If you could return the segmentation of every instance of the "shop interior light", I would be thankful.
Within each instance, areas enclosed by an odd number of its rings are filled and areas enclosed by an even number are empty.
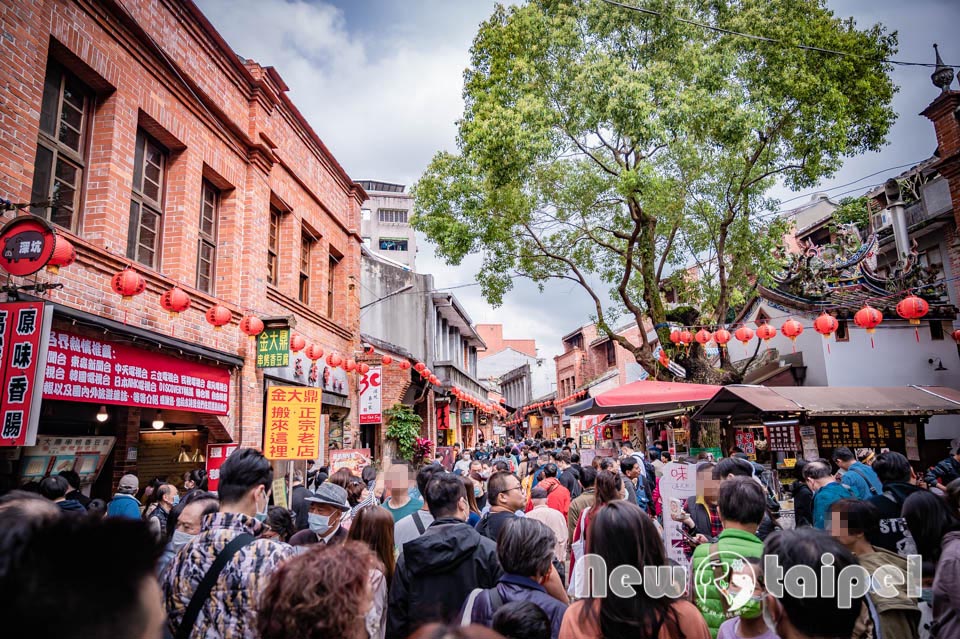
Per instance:
[[[202,452],[199,446],[195,451],[192,457],[192,461],[196,463],[205,463],[206,459]]]
[[[163,420],[160,412],[157,413],[152,423],[152,427],[156,430],[160,430],[164,428],[165,424]]]
[[[109,415],[105,406],[106,405],[101,405],[100,409],[96,415],[96,420],[101,423],[108,421]]]
[[[193,461],[192,457],[189,452],[189,446],[185,444],[181,444],[180,451],[176,460],[177,463],[190,463]]]

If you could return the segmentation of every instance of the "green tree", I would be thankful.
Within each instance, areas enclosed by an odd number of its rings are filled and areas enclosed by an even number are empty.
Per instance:
[[[620,315],[655,322],[661,343],[668,343],[667,315],[659,285],[672,271],[695,265],[695,277],[682,279],[702,324],[717,324],[744,298],[750,285],[776,268],[773,253],[785,226],[771,215],[778,203],[765,194],[777,179],[791,187],[808,187],[837,170],[844,157],[880,148],[895,116],[889,105],[895,89],[882,62],[895,51],[896,38],[878,25],[865,30],[833,16],[819,0],[648,0],[642,5],[663,15],[636,12],[597,0],[533,0],[520,7],[497,7],[475,36],[464,84],[465,112],[459,123],[458,153],[438,152],[415,187],[415,226],[437,244],[439,254],[451,265],[476,252],[483,257],[478,280],[489,303],[499,304],[516,278],[575,281],[592,300],[599,328],[631,353],[653,375],[658,371],[647,336],[638,346],[615,334],[612,326]],[[753,40],[684,23],[676,17],[778,40],[781,44]],[[856,55],[840,56],[797,49],[792,44],[813,45]]]

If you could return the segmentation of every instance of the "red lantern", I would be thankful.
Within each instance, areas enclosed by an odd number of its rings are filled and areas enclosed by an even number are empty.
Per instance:
[[[255,337],[264,331],[264,324],[258,317],[251,315],[243,317],[240,323],[240,327],[241,331],[250,337]]]
[[[686,346],[690,345],[693,340],[693,334],[688,330],[684,329],[684,330],[680,332],[679,338],[681,343]]]
[[[314,362],[323,358],[324,354],[323,348],[316,344],[310,344],[306,349],[305,354],[307,358]]]
[[[393,361],[393,358],[389,355],[384,355],[381,359],[381,361],[382,365],[386,366],[390,365]]]
[[[725,348],[725,346],[731,339],[731,334],[727,329],[721,328],[714,333],[713,338],[714,340],[720,348]]]
[[[915,333],[917,342],[920,343],[919,332],[917,327],[920,323],[920,319],[928,313],[929,309],[929,304],[924,300],[914,295],[910,295],[899,302],[895,308],[899,316],[908,320],[910,324],[915,325]]]
[[[344,363],[343,367],[346,372],[351,372],[356,369],[357,365],[354,359],[348,358]]]
[[[505,405],[506,404],[506,400],[505,398],[501,398],[500,397],[499,402],[501,405]]]
[[[871,347],[875,348],[873,334],[877,326],[882,322],[883,317],[881,312],[867,304],[854,315],[854,323],[859,327],[865,329],[870,336],[871,342]]]
[[[184,291],[178,287],[173,287],[162,294],[160,300],[161,307],[165,310],[172,316],[176,315],[189,309],[191,302],[189,295]]]
[[[713,337],[712,333],[704,328],[702,328],[695,334],[695,340],[702,346],[704,346],[711,341],[712,337]]]
[[[951,333],[951,337],[959,344],[960,344],[960,329],[956,330],[955,330]]]
[[[434,375],[430,375],[428,378],[429,383],[433,385],[438,385],[439,383],[439,378]]]
[[[414,371],[415,369],[418,373],[422,373],[425,369],[426,371],[426,365],[421,362],[418,362],[418,363],[414,365]]]
[[[76,251],[73,245],[66,238],[61,235],[54,235],[54,250],[46,266],[47,271],[53,274],[57,274],[60,267],[66,267],[71,265],[76,259]]]
[[[421,377],[428,379],[431,377],[432,373],[429,368],[424,368],[420,373]]]
[[[411,365],[409,361],[405,360],[400,360],[398,364],[398,366],[401,370],[405,371],[410,369]]]
[[[798,336],[802,333],[804,329],[801,323],[791,318],[786,321],[781,328],[783,335],[789,338],[793,344],[793,352],[796,352],[795,341]]]
[[[680,340],[680,333],[681,333],[679,329],[673,329],[670,333],[669,339],[674,345],[679,344]]]
[[[824,311],[814,322],[814,330],[828,339],[837,329],[839,325],[838,321],[831,315],[825,312]]]
[[[369,364],[363,363],[359,363],[357,367],[358,373],[361,375],[365,375],[369,372],[370,368]]]
[[[335,353],[331,353],[326,360],[328,365],[333,368],[339,367],[343,363],[343,359],[339,355]]]
[[[768,341],[776,336],[778,330],[768,323],[764,323],[759,326],[756,333],[758,338],[764,341]]]
[[[364,344],[363,346],[363,350],[364,354],[368,355],[372,355],[374,352],[374,348],[372,345],[368,344]]]
[[[306,347],[306,341],[304,337],[300,335],[293,335],[290,340],[290,350],[295,353],[298,353]],[[322,358],[322,352],[320,356]],[[315,358],[319,360],[319,357]]]
[[[114,292],[122,296],[123,301],[127,301],[133,297],[144,292],[146,285],[145,279],[136,271],[130,267],[126,267],[120,272],[115,274],[111,280],[111,287]]]
[[[209,308],[205,314],[206,321],[213,326],[215,330],[221,330],[222,326],[229,324],[232,318],[232,313],[225,307],[219,304],[216,304]]]

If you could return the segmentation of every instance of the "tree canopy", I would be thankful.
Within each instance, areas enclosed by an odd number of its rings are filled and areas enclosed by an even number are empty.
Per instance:
[[[575,281],[593,301],[598,328],[631,352],[651,374],[659,373],[647,335],[638,346],[615,334],[614,323],[626,315],[642,326],[645,317],[655,324],[662,344],[670,334],[661,289],[666,278],[695,310],[692,321],[707,325],[724,324],[730,310],[745,301],[751,287],[777,269],[773,253],[788,223],[775,217],[777,202],[766,194],[777,179],[792,188],[810,187],[834,172],[845,157],[880,148],[895,117],[890,105],[895,90],[883,61],[896,51],[896,36],[878,25],[864,29],[834,16],[820,0],[644,0],[642,6],[658,14],[634,11],[599,0],[531,0],[521,7],[497,7],[475,36],[464,81],[465,112],[458,124],[458,153],[438,152],[415,187],[415,227],[427,234],[447,263],[457,264],[472,253],[483,256],[478,280],[489,303],[499,304],[517,276],[541,283],[554,279]],[[798,49],[795,43],[852,53],[844,56]],[[733,30],[777,40],[769,42],[732,35]],[[675,18],[709,24],[710,30]]]

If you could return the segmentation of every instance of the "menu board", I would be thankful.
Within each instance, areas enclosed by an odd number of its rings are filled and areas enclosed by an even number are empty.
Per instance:
[[[904,440],[904,422],[897,420],[855,420],[840,418],[829,418],[819,421],[819,442],[821,447],[828,448],[846,447],[885,448]]]
[[[764,424],[769,450],[776,451],[795,451],[800,449],[800,443],[798,432],[798,426],[797,422],[792,420],[788,422],[768,422]]]

